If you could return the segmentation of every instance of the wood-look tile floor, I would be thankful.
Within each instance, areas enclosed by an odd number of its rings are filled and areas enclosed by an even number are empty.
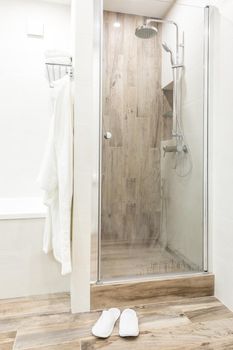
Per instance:
[[[122,278],[130,276],[142,276],[169,273],[177,273],[194,271],[198,271],[201,269],[196,266],[192,266],[179,256],[157,244],[134,244],[136,243],[129,244],[122,242],[113,242],[102,242],[101,253],[101,274],[103,280]]]
[[[186,298],[170,302],[166,301],[152,304],[138,306],[134,308],[139,316],[140,334],[137,339],[123,339],[118,336],[118,324],[116,325],[112,336],[106,340],[95,339],[90,332],[91,327],[99,316],[100,312],[95,312],[72,315],[70,311],[68,294],[56,294],[54,295],[4,300],[0,301],[0,350],[93,350],[97,349],[106,350],[127,350],[131,349],[136,350],[165,350],[229,349],[233,349],[233,314],[214,297]]]

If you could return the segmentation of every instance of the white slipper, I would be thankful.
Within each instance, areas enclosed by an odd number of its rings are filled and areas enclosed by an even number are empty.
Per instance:
[[[97,337],[102,338],[108,338],[111,334],[113,330],[115,324],[120,315],[120,310],[116,308],[112,308],[108,310],[104,310],[99,318],[95,324],[92,329],[92,334]]]
[[[130,309],[125,309],[122,313],[120,318],[119,329],[119,335],[122,337],[137,337],[139,334],[138,318],[136,313],[134,310]]]

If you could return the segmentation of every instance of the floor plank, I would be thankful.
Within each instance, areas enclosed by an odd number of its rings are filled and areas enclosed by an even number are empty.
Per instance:
[[[60,344],[46,346],[34,347],[27,350],[81,350],[81,342],[79,341],[73,341],[75,342],[71,342]]]
[[[11,342],[0,344],[0,349],[3,350],[13,350],[14,345],[14,341]]]
[[[69,293],[56,293],[58,294],[42,295],[24,298],[5,299],[0,302],[0,320],[9,317],[14,317],[18,315],[23,316],[43,314],[52,314],[66,312],[70,312],[70,302]]]
[[[91,328],[100,315],[100,311],[96,311],[74,315],[67,311],[59,313],[59,309],[53,312],[54,305],[59,305],[60,310],[68,310],[66,302],[67,295],[58,295],[0,301],[0,309],[5,311],[0,314],[0,350],[100,350],[145,350],[195,350],[199,349],[214,350],[233,349],[233,313],[229,310],[218,300],[212,296],[192,298],[187,297],[169,301],[165,298],[156,303],[134,306],[139,319],[140,335],[137,339],[123,339],[119,337],[119,321],[115,327],[112,335],[109,339],[101,340],[91,336]],[[126,307],[121,306],[121,312]],[[16,309],[13,313],[13,304]],[[40,314],[39,305],[42,305]]]
[[[178,350],[209,349],[223,349],[222,344],[232,346],[233,342],[233,318],[225,320],[196,323],[186,326],[161,329],[154,332],[147,331],[141,332],[139,337],[135,339],[123,339],[117,336],[114,336],[106,340],[87,339],[82,341],[81,346],[81,350],[99,350],[97,349],[106,350],[104,349],[111,350],[139,350],[143,349],[150,350]],[[228,350],[228,347],[223,348]]]
[[[53,345],[88,337],[92,337],[90,331],[92,326],[98,318],[100,314],[99,312],[94,312],[89,314],[73,315],[72,320],[67,321],[54,324],[48,324],[39,327],[33,326],[21,329],[18,331],[15,350],[29,349],[35,347],[43,346],[47,344]],[[159,309],[156,305],[149,307],[151,308],[135,307],[139,319],[141,331],[159,329],[163,327],[171,327],[190,323],[190,321],[179,309],[175,310],[171,308],[166,307],[163,304]],[[113,334],[118,335],[118,322],[115,328]]]
[[[219,305],[211,307],[210,307],[207,309],[199,309],[186,312],[185,313],[186,316],[193,322],[201,322],[209,320],[217,320],[221,319],[232,318],[232,312],[227,308],[223,305]]]
[[[0,349],[3,350],[12,350],[13,348],[14,343],[16,335],[16,331],[14,331],[10,332],[0,333]]]

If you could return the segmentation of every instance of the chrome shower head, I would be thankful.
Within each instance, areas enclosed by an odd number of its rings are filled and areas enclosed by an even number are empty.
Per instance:
[[[138,26],[135,31],[135,35],[140,38],[143,39],[147,39],[151,38],[157,34],[158,32],[157,28],[153,26],[145,24]]]

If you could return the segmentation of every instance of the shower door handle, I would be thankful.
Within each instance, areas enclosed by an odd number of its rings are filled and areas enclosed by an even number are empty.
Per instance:
[[[112,133],[108,131],[105,133],[104,134],[104,138],[107,139],[107,140],[112,138]]]

